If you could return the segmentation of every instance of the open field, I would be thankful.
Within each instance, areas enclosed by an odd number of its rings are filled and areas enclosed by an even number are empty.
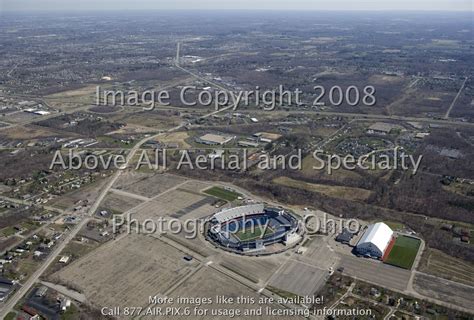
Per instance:
[[[280,270],[277,276],[274,276],[270,283],[270,286],[277,288],[296,295],[305,296],[311,295],[318,291],[323,286],[328,275],[328,271],[304,262],[293,260],[284,266],[282,270]]]
[[[155,238],[141,235],[129,235],[119,240],[109,243],[97,249],[56,273],[52,277],[57,277],[61,283],[70,283],[81,290],[89,300],[97,306],[145,306],[148,302],[148,297],[164,292],[177,281],[192,270],[194,265],[183,260],[183,253]]]
[[[96,85],[88,85],[76,89],[68,90],[48,95],[46,98],[53,99],[61,99],[74,97],[83,96],[88,96],[92,97],[95,96],[96,92]]]
[[[240,196],[242,196],[240,194],[220,187],[212,187],[212,188],[205,190],[204,193],[208,194],[213,196],[230,202],[235,200]]]
[[[400,267],[406,269],[411,269],[418,252],[418,250],[421,244],[421,240],[410,237],[404,236],[399,236],[396,240],[394,245],[387,258],[384,262],[388,264]]]
[[[181,177],[165,174],[159,174],[157,173],[152,175],[136,172],[122,174],[113,187],[116,189],[121,190],[147,197],[152,197],[157,195],[186,181],[186,179]]]
[[[474,266],[473,264],[450,256],[438,250],[428,248],[424,253],[420,262],[419,267],[420,271],[440,277],[469,285],[474,286],[474,280],[472,276],[474,273]]]
[[[401,222],[391,221],[385,221],[383,222],[393,230],[401,230],[405,228],[404,224],[400,223]],[[373,222],[376,223],[376,221]]]
[[[140,200],[122,195],[120,195],[113,193],[108,193],[101,204],[100,209],[108,209],[114,212],[121,213],[125,212],[130,209],[135,207],[143,202]]]
[[[189,190],[189,191],[198,192],[203,192],[201,191],[205,189],[210,187],[210,183],[202,181],[194,180],[189,180],[187,183],[181,186],[180,185],[180,189]]]
[[[171,143],[177,143],[180,149],[190,148],[191,147],[185,140],[189,138],[189,134],[186,132],[172,132],[174,133],[169,133],[165,135],[160,137],[159,141],[166,144]]]
[[[473,310],[472,297],[473,287],[457,284],[453,282],[424,274],[416,274],[414,282],[414,289],[419,293],[429,297],[437,298],[437,299]]]
[[[123,122],[128,124],[141,126],[150,128],[151,129],[158,129],[162,130],[171,128],[179,125],[181,121],[180,117],[175,115],[170,111],[167,115],[166,111],[161,112],[151,111],[140,111],[140,112],[125,114],[121,114],[113,118],[118,122]]]
[[[230,319],[231,315],[212,315],[219,309],[225,312],[231,312],[236,309],[243,313],[246,310],[257,309],[261,307],[269,307],[273,309],[278,309],[283,308],[277,305],[263,305],[258,303],[259,294],[229,277],[216,270],[207,269],[211,267],[204,267],[179,286],[171,295],[175,299],[179,297],[188,298],[202,298],[204,297],[212,299],[214,303],[201,305],[200,309],[207,309],[208,313],[207,316],[202,316],[191,313],[192,316],[177,316],[161,317],[164,319],[174,319],[178,320],[193,319]],[[218,303],[214,301],[217,296],[233,297],[234,301],[237,297],[242,296],[255,299],[255,303]],[[192,311],[196,305],[195,303],[181,304],[169,304],[161,305],[161,307],[189,307]],[[232,317],[232,319],[255,319],[255,316],[237,316]],[[270,320],[276,317],[264,314],[257,319]],[[148,316],[141,319],[156,319],[156,317]],[[291,319],[301,319],[296,316]]]
[[[334,186],[319,184],[309,183],[301,181],[286,177],[278,177],[272,181],[283,186],[307,190],[323,194],[332,197],[346,199],[348,200],[363,201],[368,199],[372,193],[371,191],[363,189],[357,188],[348,187],[340,186]]]
[[[169,215],[173,218],[181,218],[185,219],[190,218],[200,218],[208,215],[214,212],[215,208],[211,205],[213,199],[197,193],[182,189],[176,189],[165,193],[139,207],[133,217],[141,220]]]
[[[328,175],[326,170],[317,170],[313,169],[313,167],[321,165],[318,160],[313,157],[312,155],[308,155],[303,159],[302,168],[301,172],[308,177],[313,177],[324,178],[324,180],[342,181],[345,179],[358,180],[364,178],[360,174],[352,170],[347,170],[342,168],[339,170],[335,170],[332,174]]]
[[[27,140],[45,138],[50,137],[54,137],[60,135],[65,138],[75,137],[79,136],[77,134],[56,129],[52,128],[48,128],[32,124],[27,125],[14,127],[6,129],[2,131],[0,137],[10,139]]]
[[[281,257],[276,256],[262,257],[252,258],[254,257],[242,257],[234,255],[226,254],[220,257],[222,265],[227,266],[232,266],[233,271],[239,274],[244,274],[250,279],[259,280],[263,282],[267,281],[270,277],[278,268],[282,264]]]

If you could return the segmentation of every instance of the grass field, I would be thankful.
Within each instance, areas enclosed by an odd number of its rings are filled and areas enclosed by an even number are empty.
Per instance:
[[[269,228],[270,227],[265,228],[265,226],[253,226],[255,227],[250,227],[236,233],[235,235],[242,241],[248,241],[260,238],[264,238],[263,237],[271,234],[274,232],[273,229]]]
[[[400,267],[406,269],[411,269],[418,252],[421,242],[419,239],[417,239],[405,236],[399,236],[396,240],[394,245],[387,258],[384,262],[388,264]]]
[[[404,224],[400,223],[401,222],[391,221],[385,221],[383,222],[393,230],[403,230],[405,228]]]
[[[237,199],[237,198],[241,196],[240,194],[220,187],[212,187],[212,188],[205,190],[204,193],[208,194],[215,197],[228,201],[233,201]]]
[[[372,192],[369,190],[359,188],[329,185],[310,183],[282,176],[277,178],[273,179],[273,182],[277,184],[293,188],[301,189],[309,191],[323,194],[327,196],[332,197],[350,200],[359,201],[357,200],[363,201],[367,200],[371,196]]]
[[[473,286],[474,286],[474,279],[471,274],[474,274],[474,264],[467,261],[458,259],[448,255],[438,250],[432,249],[427,249],[424,253],[419,266],[419,270],[439,277]]]

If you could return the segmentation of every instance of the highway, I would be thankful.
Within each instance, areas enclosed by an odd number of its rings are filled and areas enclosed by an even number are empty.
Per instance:
[[[73,240],[94,214],[105,197],[123,172],[123,170],[115,171],[106,185],[100,192],[98,197],[82,220],[66,235],[62,242],[58,243],[42,265],[23,284],[7,301],[0,312],[0,319],[4,318],[33,286],[52,263],[57,260],[58,256],[69,243]],[[295,113],[299,114],[304,113],[329,116],[342,116],[363,119],[386,120],[395,120],[419,122],[424,122],[462,126],[474,126],[474,123],[455,121],[447,119],[455,102],[454,100],[447,113],[446,120],[438,119],[397,116],[374,115],[351,113],[325,112],[315,111],[285,111],[285,113]],[[380,282],[390,281],[389,286],[400,287],[400,290],[404,290],[410,280],[409,275],[402,271],[394,272],[392,268]],[[126,167],[128,168],[138,150],[147,142],[160,136],[181,129],[187,124],[182,122],[181,124],[163,132],[145,138],[141,140],[131,148],[126,160]],[[180,66],[178,58],[175,67],[202,81],[206,82],[213,86],[225,91],[229,90],[218,84]],[[360,271],[361,261],[347,258],[344,264],[347,270],[352,269]],[[59,113],[58,113],[14,124],[8,127],[0,128],[1,130],[25,124],[58,116]],[[224,108],[209,113],[199,118],[206,118],[233,108],[235,106],[231,105]],[[72,113],[89,108],[91,106],[82,106],[84,107],[75,108],[61,113]],[[368,270],[366,265],[362,263],[364,267],[363,273],[370,272],[371,274],[380,272],[379,266],[373,270]],[[280,272],[286,263],[284,263],[267,282]],[[467,77],[463,85],[455,99],[459,96],[467,80]],[[220,268],[213,266],[217,271],[224,272],[227,270],[219,270]],[[253,110],[254,113],[265,112],[269,111]]]
[[[394,120],[412,122],[419,122],[435,124],[444,125],[465,126],[474,127],[474,123],[470,122],[466,122],[446,119],[447,120],[422,117],[414,117],[389,115],[366,114],[342,112],[324,111],[299,110],[281,111],[267,111],[259,109],[250,111],[255,114],[259,114],[271,112],[286,114],[307,114],[323,116],[336,116],[354,118],[361,120],[367,119],[368,120]]]
[[[444,117],[444,119],[449,119],[449,116],[458,99],[461,94],[461,93],[465,87],[466,84],[468,80],[468,77],[466,77],[457,94],[453,100]]]

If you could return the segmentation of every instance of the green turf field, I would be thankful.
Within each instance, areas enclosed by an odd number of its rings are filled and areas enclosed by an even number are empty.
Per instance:
[[[205,190],[204,193],[208,194],[215,197],[228,201],[233,201],[237,199],[237,198],[241,196],[241,194],[231,191],[225,189],[220,187],[212,187],[212,188]]]
[[[265,230],[265,226],[256,226],[252,228],[251,227],[244,229],[246,230],[239,231],[234,235],[241,241],[248,241],[260,238],[271,234],[275,231],[269,227],[266,228],[266,230]]]
[[[395,243],[386,260],[385,263],[407,269],[411,269],[412,266],[418,252],[419,246],[420,248],[421,241],[417,239],[405,236],[400,236],[396,239]]]

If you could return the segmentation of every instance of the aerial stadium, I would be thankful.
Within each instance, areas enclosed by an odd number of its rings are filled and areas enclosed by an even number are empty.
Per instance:
[[[292,214],[283,209],[266,207],[264,204],[253,204],[244,206],[226,209],[215,214],[211,217],[206,234],[207,239],[211,241],[218,246],[227,250],[242,254],[247,254],[251,255],[269,253],[273,253],[285,250],[294,246],[302,239],[302,229],[300,223]],[[278,249],[269,250],[274,244]]]

